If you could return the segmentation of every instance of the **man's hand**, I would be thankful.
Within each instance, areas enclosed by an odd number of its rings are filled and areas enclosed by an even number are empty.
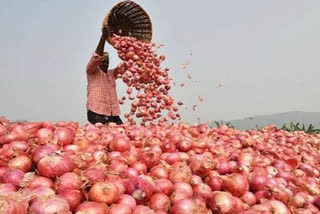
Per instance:
[[[108,27],[103,27],[102,30],[102,36],[101,36],[105,41],[110,35],[110,31]]]

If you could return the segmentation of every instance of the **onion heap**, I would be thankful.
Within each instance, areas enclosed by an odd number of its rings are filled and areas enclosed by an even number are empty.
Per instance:
[[[223,126],[211,128],[204,124],[196,125],[189,125],[185,123],[172,124],[164,123],[144,126],[124,124],[118,126],[114,124],[104,125],[80,124],[73,122],[59,122],[55,124],[48,122],[25,122],[13,123],[8,120],[0,120],[0,158],[0,213],[39,213],[43,214],[60,213],[137,214],[141,213],[172,214],[196,213],[201,214],[219,213],[223,214],[240,213],[246,214],[261,213],[320,213],[320,134],[307,134],[301,131],[290,133],[272,126],[268,126],[260,130],[241,131]]]

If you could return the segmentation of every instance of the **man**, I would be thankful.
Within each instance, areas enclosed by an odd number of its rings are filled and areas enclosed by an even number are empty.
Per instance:
[[[106,27],[102,29],[102,34],[99,43],[88,64],[86,72],[87,76],[87,117],[89,122],[93,124],[99,123],[106,124],[112,122],[118,124],[118,125],[123,123],[119,116],[120,112],[116,89],[116,82],[118,67],[114,69],[109,69],[109,57],[107,52],[104,52],[105,43],[110,34],[110,30]]]

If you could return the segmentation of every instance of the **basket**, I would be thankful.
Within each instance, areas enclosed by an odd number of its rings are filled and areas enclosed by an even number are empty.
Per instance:
[[[141,41],[148,42],[152,41],[152,24],[149,16],[141,6],[130,0],[126,0],[119,3],[112,8],[108,13],[105,18],[103,22],[103,26],[107,26],[109,28],[111,35],[114,34],[124,36],[128,36],[133,37]],[[107,40],[110,44],[111,37]]]

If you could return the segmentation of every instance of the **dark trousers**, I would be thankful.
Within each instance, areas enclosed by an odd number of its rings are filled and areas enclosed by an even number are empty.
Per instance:
[[[98,114],[89,110],[87,112],[87,117],[89,122],[93,124],[99,123],[106,124],[111,123],[111,122],[115,123],[119,125],[124,124],[119,116],[109,116]]]

